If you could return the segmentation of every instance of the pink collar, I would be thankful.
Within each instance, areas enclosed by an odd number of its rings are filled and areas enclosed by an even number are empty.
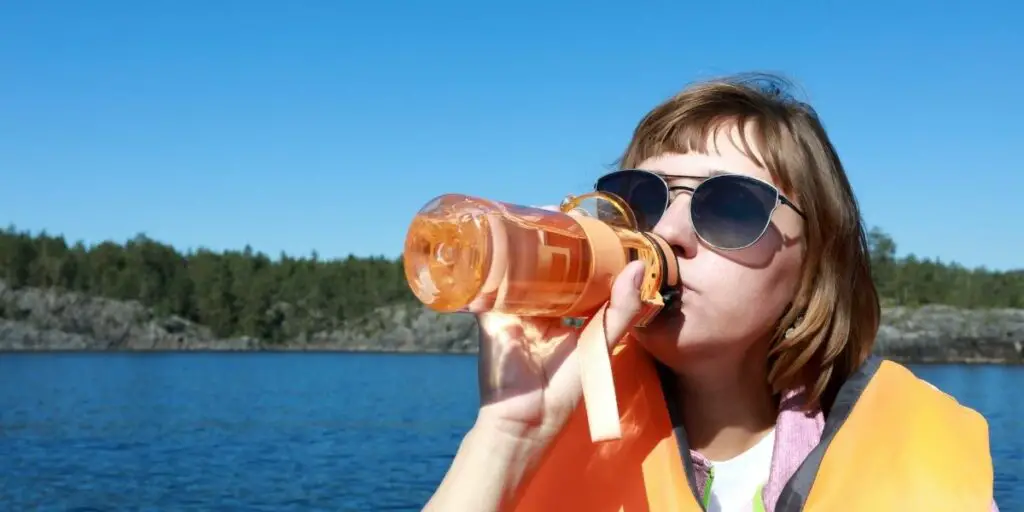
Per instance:
[[[823,414],[819,409],[812,413],[803,412],[800,407],[806,402],[806,394],[801,389],[788,392],[782,398],[776,424],[776,435],[769,478],[761,493],[766,510],[774,510],[783,488],[804,460],[819,442],[823,434],[825,422]],[[703,492],[711,467],[710,461],[698,452],[689,450],[695,469],[698,491]]]

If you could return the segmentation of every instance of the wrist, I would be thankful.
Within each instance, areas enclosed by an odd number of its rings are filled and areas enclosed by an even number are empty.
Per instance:
[[[549,444],[550,438],[540,426],[527,424],[520,422],[480,415],[466,437],[466,442],[485,446],[496,455],[506,456],[528,466],[531,461],[539,456]]]
[[[490,417],[481,417],[465,434],[449,470],[437,491],[423,510],[505,510],[514,502],[516,492],[525,476],[540,459],[544,444],[525,436],[519,435],[520,431],[515,425]]]

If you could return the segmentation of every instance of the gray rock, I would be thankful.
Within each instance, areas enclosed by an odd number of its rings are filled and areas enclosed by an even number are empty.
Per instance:
[[[75,293],[29,288],[13,290],[0,281],[0,350],[323,350],[409,352],[472,353],[476,351],[478,340],[477,324],[470,314],[439,314],[413,303],[381,307],[366,317],[348,323],[338,330],[313,333],[300,339],[274,344],[251,338],[216,339],[208,328],[178,317],[159,317],[138,302],[112,300]],[[964,310],[946,306],[927,306],[918,308],[893,308],[884,310],[875,350],[880,355],[906,362],[991,362],[1024,363],[1024,310]]]
[[[199,349],[248,350],[259,347],[256,340],[244,339],[220,340],[214,338],[209,329],[178,317],[157,318],[152,311],[135,301],[120,301],[49,289],[25,288],[14,290],[0,280],[0,350],[192,350]]]
[[[931,305],[918,308],[906,308],[900,307],[883,310],[883,318],[876,342],[875,352],[894,359],[921,362],[1024,362],[1024,310],[1008,309],[967,310],[942,305]]]

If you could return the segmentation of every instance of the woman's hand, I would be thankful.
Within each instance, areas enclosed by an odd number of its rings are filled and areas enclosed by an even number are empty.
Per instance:
[[[582,391],[576,344],[579,330],[565,325],[558,318],[531,318],[493,313],[478,314],[481,333],[478,373],[481,402],[476,429],[489,429],[542,448],[563,427],[582,396]],[[640,308],[639,285],[644,272],[643,262],[635,261],[626,266],[613,283],[610,301],[605,314],[605,334],[610,346],[614,346],[627,332]]]
[[[424,509],[430,511],[477,511],[500,510],[514,495],[524,476],[539,459],[550,442],[564,426],[583,395],[577,348],[578,329],[563,325],[561,318],[530,318],[494,313],[483,313],[477,315],[480,331],[478,380],[481,403],[476,423],[465,436],[443,481]],[[604,315],[604,329],[609,349],[625,337],[641,307],[639,288],[645,268],[642,262],[636,261],[626,266],[614,281],[608,306]]]

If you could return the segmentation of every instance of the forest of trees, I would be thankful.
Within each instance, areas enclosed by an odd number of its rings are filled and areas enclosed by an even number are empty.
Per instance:
[[[63,237],[42,233],[35,235],[10,227],[0,232],[0,278],[10,287],[56,288],[116,299],[138,300],[163,315],[176,315],[207,326],[221,337],[247,335],[270,341],[292,339],[300,334],[332,329],[351,319],[358,319],[381,305],[416,302],[405,282],[401,259],[354,257],[336,260],[282,255],[275,259],[246,247],[238,251],[215,252],[203,249],[182,253],[171,246],[140,235],[122,244],[107,241],[90,247],[80,242],[69,245]],[[1024,308],[1024,271],[1002,272],[974,269],[911,256],[897,259],[895,242],[885,233],[875,228],[870,234],[874,277],[886,306],[942,303],[967,308],[1009,307]]]

